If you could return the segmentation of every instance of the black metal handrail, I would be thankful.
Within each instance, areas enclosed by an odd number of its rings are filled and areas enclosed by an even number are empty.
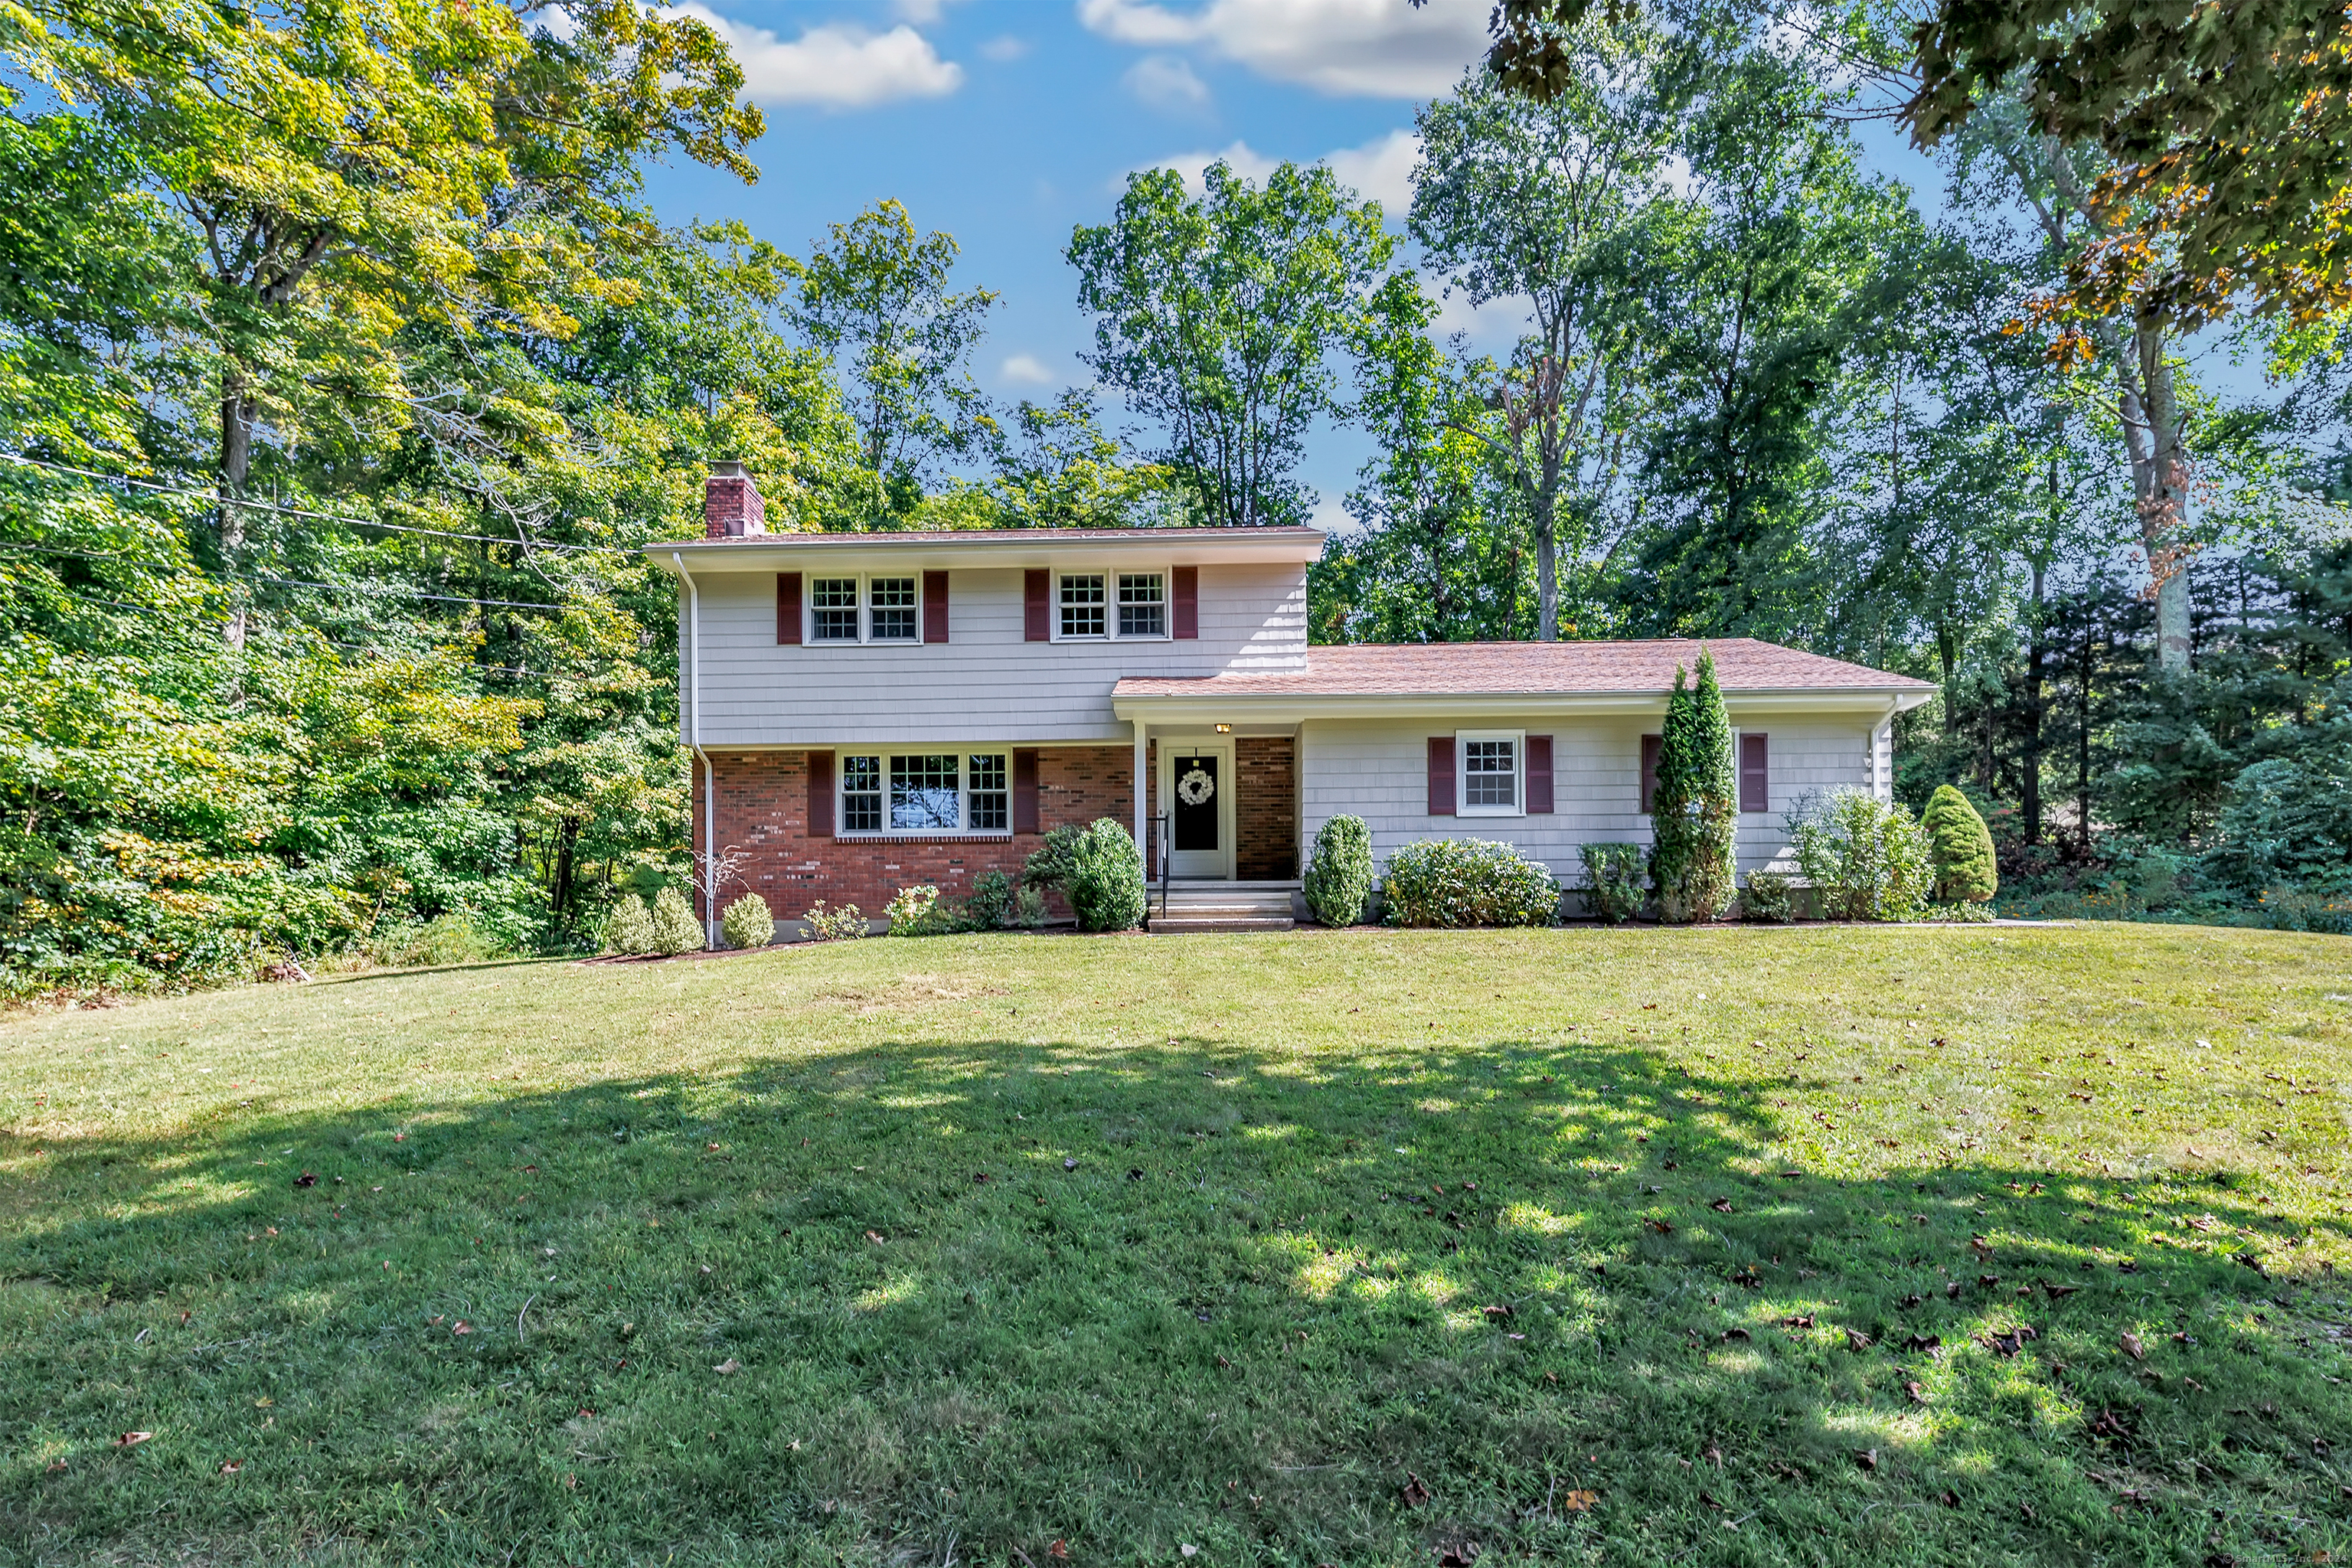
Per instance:
[[[1147,867],[1157,864],[1160,888],[1159,913],[1166,914],[1172,858],[1171,849],[1171,832],[1170,816],[1165,813],[1149,818],[1153,843]]]

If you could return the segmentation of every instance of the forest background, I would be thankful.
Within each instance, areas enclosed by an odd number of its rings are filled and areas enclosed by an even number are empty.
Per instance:
[[[1422,111],[1410,212],[1383,214],[1319,165],[1140,174],[1067,247],[1076,298],[1095,321],[1094,385],[1006,406],[970,374],[996,295],[956,275],[957,245],[882,200],[796,257],[736,223],[664,228],[644,200],[648,168],[686,159],[747,179],[761,120],[722,40],[691,16],[612,1],[296,0],[270,8],[37,0],[0,9],[0,992],[19,996],[213,983],[292,955],[413,960],[579,946],[619,893],[685,879],[686,765],[677,742],[675,599],[634,547],[696,533],[708,460],[748,461],[778,527],[835,530],[1285,523],[1310,513],[1300,458],[1317,429],[1352,424],[1373,444],[1310,589],[1318,641],[1753,635],[1937,679],[1942,695],[1898,731],[1899,795],[1959,783],[1995,826],[2010,910],[2352,929],[2352,576],[2341,300],[2178,289],[2164,195],[2117,186],[2114,147],[2057,132],[2012,72],[1960,82],[1967,117],[1931,114],[1942,218],[1857,155],[1855,123],[1923,94],[1916,16],[1715,0],[1612,10],[1506,0],[1543,48],[1540,93],[1482,66]],[[1516,349],[1482,354],[1437,328],[1445,293],[1526,318]]]

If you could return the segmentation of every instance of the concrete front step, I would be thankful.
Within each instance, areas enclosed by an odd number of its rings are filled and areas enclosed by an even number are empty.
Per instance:
[[[1221,913],[1197,914],[1188,911],[1172,911],[1166,914],[1153,914],[1149,921],[1150,930],[1155,934],[1177,934],[1190,932],[1223,932],[1265,931],[1287,931],[1295,929],[1295,921],[1287,914],[1280,916]]]

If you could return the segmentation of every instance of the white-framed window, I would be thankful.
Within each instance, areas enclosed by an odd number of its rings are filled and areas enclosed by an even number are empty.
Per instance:
[[[843,754],[839,769],[839,832],[851,835],[866,833],[940,835],[1006,833],[1011,828],[1009,752],[928,749]]]
[[[808,590],[809,616],[808,640],[813,643],[912,643],[920,641],[920,606],[919,578],[913,574],[843,575],[812,577]]]
[[[1055,581],[1054,640],[1165,640],[1170,637],[1169,573],[1157,569],[1142,571],[1057,572]]]
[[[1524,814],[1524,734],[1518,731],[1457,731],[1458,814],[1465,816],[1517,816]]]

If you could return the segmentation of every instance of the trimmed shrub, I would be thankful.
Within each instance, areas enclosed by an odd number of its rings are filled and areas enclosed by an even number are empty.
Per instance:
[[[950,910],[940,902],[939,889],[934,885],[925,884],[900,889],[885,907],[890,935],[907,937],[943,934],[950,927]]]
[[[1072,824],[1057,826],[1045,834],[1039,848],[1025,859],[1020,879],[1024,887],[1045,890],[1060,890],[1066,898],[1072,864],[1081,844],[1085,842],[1090,830]]]
[[[1948,783],[1933,792],[1920,822],[1929,836],[1935,879],[1934,898],[1942,903],[1983,902],[1993,898],[1999,885],[1993,842],[1987,825],[1965,795]]]
[[[508,949],[493,936],[484,931],[465,913],[449,910],[425,922],[388,922],[378,927],[364,942],[363,950],[372,961],[387,967],[427,967],[480,962],[501,955]]]
[[[1036,888],[1022,887],[1016,890],[1011,925],[1020,929],[1034,929],[1041,927],[1046,922],[1047,912],[1044,892]]]
[[[644,900],[634,893],[624,891],[616,900],[604,921],[600,934],[600,950],[606,953],[641,955],[656,952],[653,923]]]
[[[824,900],[817,900],[803,916],[813,941],[828,942],[863,938],[868,934],[866,918],[856,904],[845,904],[835,910],[828,910]]]
[[[1654,831],[1650,869],[1663,920],[1675,923],[1714,921],[1728,908],[1737,889],[1734,847],[1737,822],[1736,777],[1729,729],[1710,654],[1702,647],[1694,681],[1686,687],[1679,667],[1663,730],[1652,808]]]
[[[684,895],[674,888],[665,888],[656,895],[652,910],[655,952],[671,955],[700,951],[707,945],[706,931]]]
[[[1318,923],[1341,928],[1362,921],[1374,880],[1370,840],[1367,824],[1359,816],[1340,814],[1327,820],[1318,832],[1304,879],[1304,897]]]
[[[1596,843],[1579,846],[1586,878],[1585,893],[1591,914],[1604,923],[1618,924],[1637,916],[1646,900],[1643,850],[1639,846],[1622,843]]]
[[[965,904],[965,917],[972,927],[982,930],[997,930],[1013,924],[1016,910],[1016,896],[1013,885],[1003,871],[992,869],[982,873],[973,882],[971,892]]]
[[[1802,874],[1815,890],[1824,918],[1860,921],[1897,921],[1916,918],[1924,910],[1934,878],[1928,835],[1904,806],[1886,805],[1864,791],[1843,787],[1824,797],[1809,797],[1786,819]]]
[[[1559,896],[1558,881],[1545,866],[1524,858],[1511,845],[1473,840],[1426,840],[1403,847],[1390,857],[1382,884],[1389,924],[1443,927],[1549,925],[1556,919]]]
[[[751,949],[767,946],[774,940],[775,921],[764,899],[756,893],[747,893],[730,903],[721,911],[720,929],[727,946],[737,949]]]
[[[1082,931],[1124,931],[1139,927],[1145,916],[1146,898],[1142,858],[1129,830],[1112,818],[1098,818],[1081,833],[1067,856],[1065,890]]]
[[[1741,900],[1741,918],[1746,921],[1771,923],[1785,923],[1792,918],[1794,902],[1790,878],[1781,874],[1759,869],[1748,872]]]

